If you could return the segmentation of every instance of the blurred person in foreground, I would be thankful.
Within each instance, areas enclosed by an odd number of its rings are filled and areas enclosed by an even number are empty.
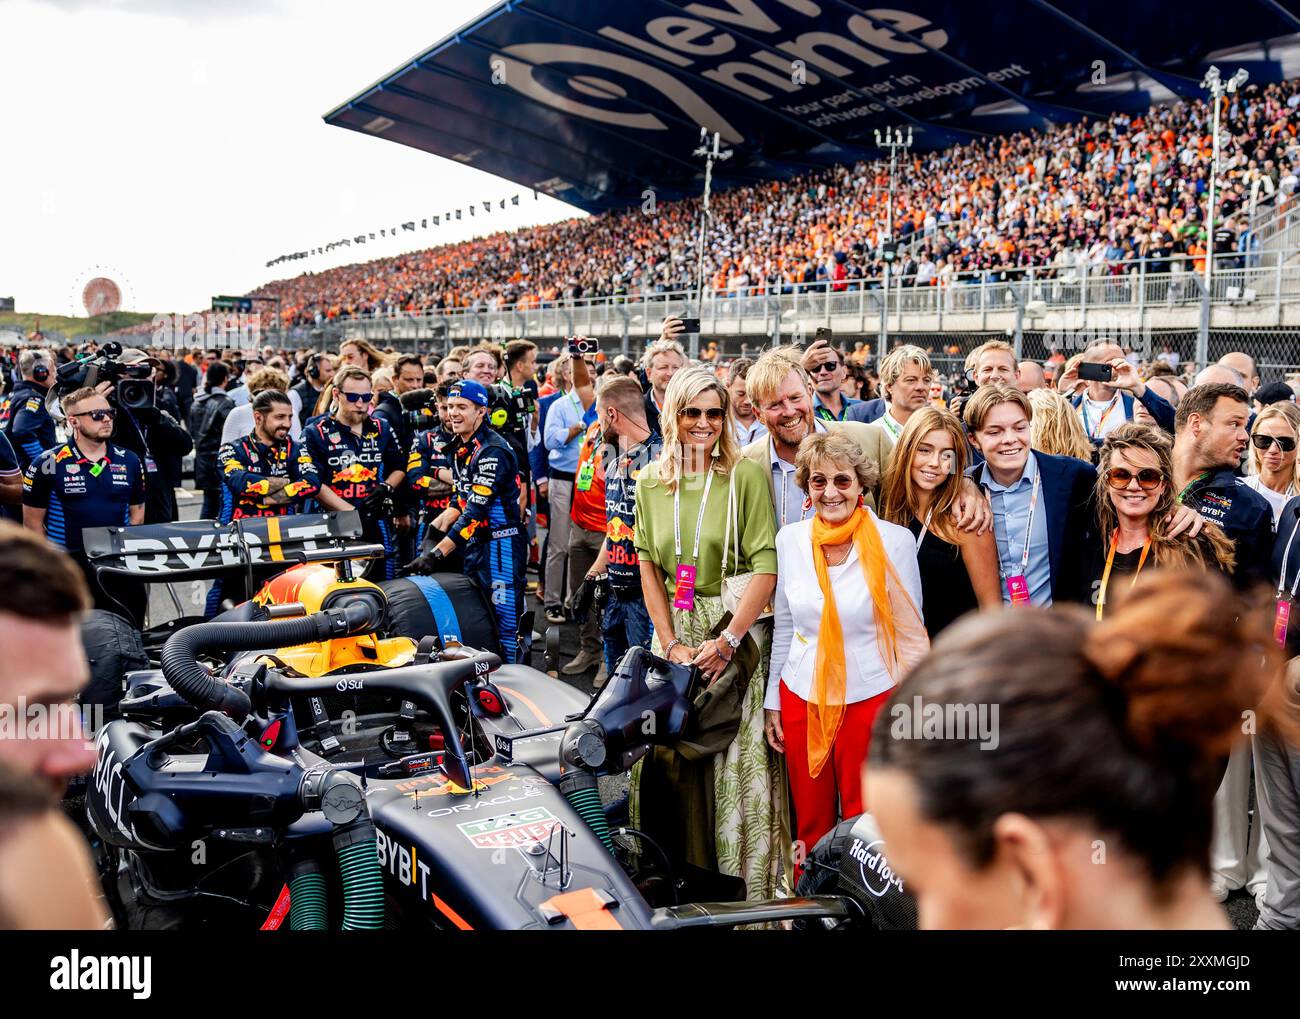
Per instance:
[[[865,811],[861,779],[874,717],[899,679],[922,658],[930,646],[922,619],[922,591],[913,536],[900,526],[879,519],[865,504],[865,492],[877,485],[876,469],[851,437],[826,432],[810,437],[800,448],[796,468],[800,488],[808,491],[813,517],[783,529],[777,536],[777,583],[772,654],[764,704],[764,732],[773,751],[785,755],[799,840],[806,854],[842,819]]]
[[[1099,623],[1080,609],[1006,611],[964,619],[939,637],[927,658],[903,680],[875,721],[866,792],[887,844],[889,863],[917,899],[922,929],[1230,929],[1229,920],[1208,889],[1213,799],[1225,754],[1242,738],[1241,711],[1248,706],[1294,730],[1294,714],[1280,682],[1281,658],[1270,634],[1272,613],[1238,604],[1228,584],[1215,575],[1158,571],[1142,578]],[[964,726],[938,739],[922,737],[917,711],[943,706],[988,706],[991,725]],[[1098,866],[1098,846],[1105,849],[1105,866]]]
[[[82,576],[69,559],[39,537],[13,523],[0,520],[0,646],[9,652],[0,656],[0,703],[22,720],[36,707],[44,708],[50,721],[38,739],[23,731],[0,741],[0,929],[103,929],[108,919],[97,893],[95,871],[81,835],[56,806],[70,779],[92,770],[96,756],[82,728],[76,699],[90,677],[78,626],[91,601]]]

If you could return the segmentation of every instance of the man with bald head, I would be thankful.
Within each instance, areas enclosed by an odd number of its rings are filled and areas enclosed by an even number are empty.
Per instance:
[[[1122,349],[1116,344],[1104,341],[1093,344],[1085,352],[1081,362],[1085,364],[1105,364],[1111,367],[1112,377],[1109,383],[1090,381],[1085,391],[1073,397],[1071,401],[1082,421],[1085,430],[1094,446],[1099,447],[1107,436],[1122,424],[1134,419],[1136,405],[1141,405],[1160,428],[1173,434],[1175,413],[1171,405],[1142,381],[1135,367],[1125,359]],[[1062,383],[1069,383],[1078,377],[1078,366],[1062,374]]]
[[[1227,354],[1220,358],[1218,364],[1232,369],[1241,375],[1243,381],[1236,384],[1243,386],[1251,394],[1260,387],[1260,381],[1255,358],[1249,354],[1243,352],[1235,351]]]
[[[1026,394],[1033,390],[1047,387],[1046,377],[1041,364],[1035,361],[1021,361],[1018,366],[1018,377],[1015,384],[1017,389]]]
[[[1218,362],[1203,369],[1195,376],[1194,387],[1209,384],[1218,384],[1233,385],[1245,389],[1247,385],[1244,376],[1236,368]]]

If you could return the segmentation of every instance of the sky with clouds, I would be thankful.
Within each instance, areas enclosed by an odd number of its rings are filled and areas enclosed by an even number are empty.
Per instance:
[[[18,311],[82,315],[81,288],[92,275],[109,275],[124,287],[126,309],[183,313],[207,307],[212,294],[241,294],[269,280],[357,260],[356,247],[266,269],[268,259],[482,200],[522,195],[519,206],[494,211],[491,224],[497,230],[581,215],[559,201],[458,163],[323,123],[322,115],[490,7],[488,0],[130,0],[0,0],[0,96],[4,112],[0,149],[0,296],[14,296]],[[474,236],[481,224],[468,220],[365,245],[371,258]]]

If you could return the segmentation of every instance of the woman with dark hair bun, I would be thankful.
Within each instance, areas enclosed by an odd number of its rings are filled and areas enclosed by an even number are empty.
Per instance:
[[[888,845],[890,863],[918,899],[920,926],[929,928],[1144,929],[1228,928],[1230,923],[1208,888],[1212,803],[1229,749],[1243,737],[1242,711],[1252,709],[1290,735],[1295,729],[1294,707],[1283,695],[1280,650],[1271,637],[1272,613],[1236,600],[1227,582],[1215,573],[1152,571],[1114,602],[1101,623],[1075,608],[1021,609],[965,618],[946,630],[878,714],[870,744],[867,799]]]

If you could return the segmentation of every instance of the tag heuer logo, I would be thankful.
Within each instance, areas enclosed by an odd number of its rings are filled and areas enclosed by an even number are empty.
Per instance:
[[[504,815],[461,823],[456,826],[477,848],[490,850],[511,848],[545,840],[559,823],[550,811],[542,807],[535,807]]]

